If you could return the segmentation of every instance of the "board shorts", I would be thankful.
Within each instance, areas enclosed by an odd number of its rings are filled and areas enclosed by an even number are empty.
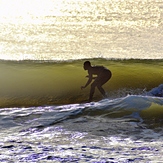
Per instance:
[[[107,82],[109,79],[110,81],[110,79],[112,76],[112,74],[110,70],[106,69],[104,70],[100,73],[92,84],[92,85],[97,86],[101,86]]]

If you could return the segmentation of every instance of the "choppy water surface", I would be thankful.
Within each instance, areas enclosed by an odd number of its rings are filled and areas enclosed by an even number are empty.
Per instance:
[[[10,162],[14,161],[19,162],[39,162],[43,161],[74,162],[139,162],[162,161],[161,154],[162,156],[162,125],[156,127],[150,126],[153,119],[157,120],[161,122],[163,117],[159,115],[162,113],[162,106],[163,102],[162,99],[149,97],[133,96],[128,96],[128,97],[112,100],[104,100],[94,103],[80,104],[76,104],[57,106],[23,108],[1,109],[1,139],[0,143],[1,149],[1,153],[0,158],[1,162]],[[157,114],[150,118],[150,107],[156,110]],[[137,104],[139,101],[139,107]]]

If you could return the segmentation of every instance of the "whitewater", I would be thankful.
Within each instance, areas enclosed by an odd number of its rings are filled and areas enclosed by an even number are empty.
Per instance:
[[[163,67],[163,1],[145,0],[141,1],[137,0],[104,0],[100,1],[88,0],[44,0],[40,1],[36,0],[15,0],[11,2],[10,0],[0,0],[0,162],[81,162],[104,163],[153,162],[162,162],[163,146],[163,131],[162,127],[163,119],[163,75],[162,71]],[[112,78],[104,86],[109,98],[103,98],[96,89],[92,103],[88,103],[89,91],[90,87],[83,90],[79,88],[86,83],[87,79],[84,77],[88,74],[83,68],[83,63],[87,60],[91,61],[92,65],[102,65],[108,68],[112,73]]]

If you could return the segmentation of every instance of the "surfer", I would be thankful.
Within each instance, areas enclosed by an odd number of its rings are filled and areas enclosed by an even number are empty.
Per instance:
[[[84,70],[88,70],[88,75],[85,77],[88,77],[88,80],[86,84],[84,85],[86,86],[81,86],[81,89],[83,89],[87,87],[92,81],[94,78],[94,82],[91,85],[90,93],[89,98],[89,102],[91,102],[95,91],[95,87],[99,88],[98,89],[104,97],[108,97],[107,96],[104,89],[102,88],[102,84],[103,85],[110,79],[112,75],[111,71],[106,68],[107,67],[101,66],[91,66],[91,65],[90,61],[85,61],[83,66]],[[93,77],[93,75],[98,75],[95,77]]]

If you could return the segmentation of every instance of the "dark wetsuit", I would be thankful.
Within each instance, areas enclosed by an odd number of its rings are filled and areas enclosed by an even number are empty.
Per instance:
[[[103,96],[106,97],[106,94],[103,88],[102,89],[102,85],[106,83],[111,77],[112,75],[111,71],[106,68],[102,66],[95,66],[91,67],[88,71],[89,77],[88,75],[89,79],[90,80],[95,79],[93,83],[92,82],[91,87],[89,101],[91,101],[95,90],[95,87],[97,87]],[[93,75],[97,75],[98,76],[94,78]]]
[[[102,86],[104,84],[110,79],[112,75],[111,71],[106,68],[102,66],[93,66],[91,69],[91,71],[88,71],[89,76],[91,79],[91,75],[97,75],[97,77],[96,77],[94,82],[92,84],[96,86],[98,85]]]

